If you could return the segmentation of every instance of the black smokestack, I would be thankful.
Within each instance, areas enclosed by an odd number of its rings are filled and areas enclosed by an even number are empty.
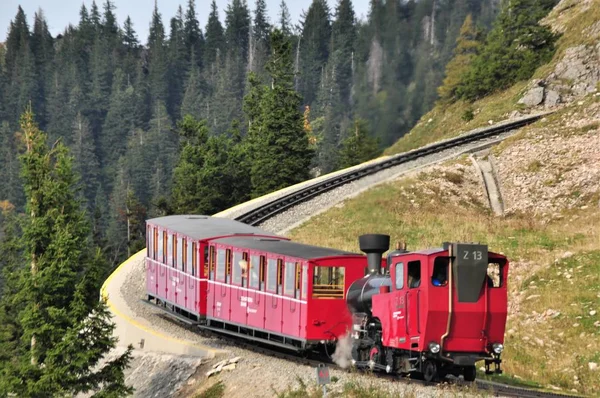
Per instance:
[[[381,269],[381,264],[382,254],[389,249],[390,239],[390,235],[374,234],[367,234],[359,237],[359,242],[360,250],[367,254],[368,265],[369,273],[374,274],[379,274]]]

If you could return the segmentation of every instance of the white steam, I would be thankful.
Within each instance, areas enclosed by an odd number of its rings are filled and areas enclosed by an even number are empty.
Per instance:
[[[352,355],[352,348],[353,346],[352,339],[348,333],[347,333],[337,341],[335,350],[332,356],[333,361],[339,366],[343,369],[347,368],[351,365]]]

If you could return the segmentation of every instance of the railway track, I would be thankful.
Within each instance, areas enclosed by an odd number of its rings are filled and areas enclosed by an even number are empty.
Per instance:
[[[343,185],[401,164],[409,162],[425,156],[435,154],[448,149],[483,140],[532,124],[551,113],[545,113],[527,117],[511,122],[501,124],[423,147],[409,152],[398,154],[353,170],[325,179],[269,202],[247,212],[235,218],[238,221],[253,225],[258,225],[270,218],[291,208],[331,190]],[[476,386],[478,390],[483,391],[494,396],[525,397],[572,397],[577,395],[569,395],[519,387],[483,380],[477,380],[474,384],[465,382],[461,379],[452,378],[447,382],[460,386]],[[301,364],[314,366],[325,361],[321,359],[312,359],[265,347],[242,343],[232,337],[218,334],[219,338],[225,339],[243,347],[259,353],[293,361]],[[423,385],[437,385],[429,382],[402,378],[408,382]],[[397,376],[380,374],[377,376],[397,380]],[[336,366],[330,361],[326,361],[331,365]],[[217,335],[214,331],[210,334]]]
[[[235,218],[238,221],[251,225],[258,225],[272,217],[299,204],[309,200],[333,189],[379,172],[423,157],[441,152],[445,150],[480,141],[532,124],[550,113],[544,113],[523,118],[515,121],[503,123],[468,134],[436,143],[411,151],[388,157],[381,160],[320,181],[314,184],[278,198],[249,211]]]
[[[450,376],[442,382],[429,382],[404,376],[391,375],[381,372],[375,372],[372,376],[392,382],[400,382],[427,387],[440,387],[440,385],[455,386],[477,392],[481,392],[491,396],[534,398],[573,398],[580,396],[556,393],[534,389],[530,389],[479,379],[472,383]],[[356,370],[341,369],[325,353],[302,356],[285,349],[278,349],[251,341],[241,339],[228,335],[209,330],[201,330],[200,333],[205,336],[219,339],[231,345],[251,351],[255,353],[289,361],[302,365],[314,367],[325,363],[330,367],[349,372]],[[165,318],[179,324],[184,328],[198,332],[191,324],[184,322],[179,318],[170,316],[167,312],[163,314]]]

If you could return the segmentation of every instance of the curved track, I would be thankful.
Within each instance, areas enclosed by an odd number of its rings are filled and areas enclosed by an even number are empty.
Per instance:
[[[376,162],[371,162],[363,167],[355,168],[345,173],[340,173],[330,178],[325,179],[269,202],[234,218],[238,221],[253,225],[257,225],[278,214],[308,200],[340,186],[376,173],[389,168],[429,155],[441,152],[446,149],[472,143],[532,124],[548,114],[544,113],[527,117],[511,122],[504,123],[430,145],[408,152],[392,156]],[[512,386],[485,380],[477,380],[476,385],[478,389],[493,395],[499,395],[513,397],[570,397],[574,396]],[[262,353],[288,359],[305,364],[315,365],[321,361],[301,358],[295,355],[263,347],[254,347],[253,349]],[[459,379],[449,381],[457,385],[472,386],[472,383],[467,383]],[[416,381],[420,384],[435,384]],[[251,344],[245,348],[253,348]],[[386,375],[382,377],[390,377]]]
[[[380,161],[370,162],[363,167],[356,167],[345,173],[337,173],[334,177],[323,179],[315,183],[262,205],[234,218],[238,221],[253,225],[257,225],[278,214],[301,203],[340,186],[404,163],[429,155],[435,154],[450,148],[458,147],[493,137],[509,131],[517,129],[533,123],[551,113],[543,113],[496,125],[454,138],[435,143],[415,150],[388,157]]]

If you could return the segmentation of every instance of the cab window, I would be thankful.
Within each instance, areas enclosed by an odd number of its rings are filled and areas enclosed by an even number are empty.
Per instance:
[[[408,282],[409,288],[418,288],[421,283],[421,261],[412,261],[407,264],[408,272]]]
[[[434,261],[433,273],[431,278],[431,282],[433,286],[442,287],[447,285],[448,281],[448,269],[449,257],[437,257]]]
[[[397,290],[403,289],[404,285],[404,266],[403,262],[400,262],[395,265],[395,285]]]
[[[502,277],[503,273],[503,268],[506,262],[496,262],[494,263],[490,263],[488,264],[486,280],[487,286],[491,288],[498,288],[503,286],[504,282]]]

